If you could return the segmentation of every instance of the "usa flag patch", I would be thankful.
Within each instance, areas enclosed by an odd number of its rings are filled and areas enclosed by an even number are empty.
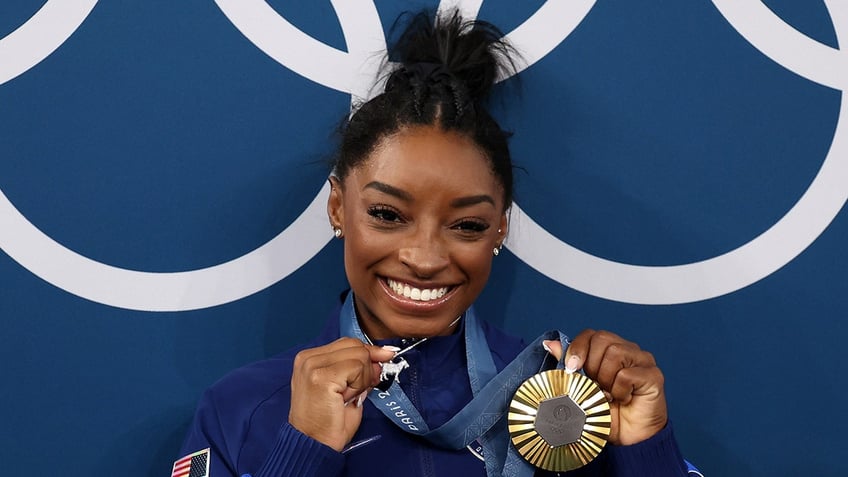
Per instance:
[[[209,454],[210,448],[206,449],[190,454],[175,461],[172,472],[172,477],[209,477]]]

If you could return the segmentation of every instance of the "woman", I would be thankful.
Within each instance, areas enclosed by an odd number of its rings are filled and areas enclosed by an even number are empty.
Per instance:
[[[488,280],[492,262],[508,233],[507,210],[512,201],[512,167],[505,133],[483,107],[498,74],[511,66],[510,51],[498,30],[484,22],[464,23],[456,13],[437,22],[423,14],[413,17],[389,56],[402,65],[390,73],[384,92],[357,109],[344,127],[340,152],[332,174],[328,213],[336,237],[344,241],[344,264],[351,289],[323,333],[310,344],[233,372],[205,393],[183,449],[186,457],[175,464],[175,475],[201,468],[208,458],[210,476],[270,476],[447,475],[483,476],[550,475],[518,459],[506,436],[502,401],[494,413],[473,407],[517,388],[514,379],[502,379],[525,345],[475,318],[472,306]],[[612,333],[587,330],[576,337],[564,353],[560,340],[543,340],[521,355],[542,354],[541,345],[572,372],[581,369],[600,384],[610,402],[612,422],[609,444],[597,459],[567,476],[686,475],[686,469],[668,425],[662,375],[651,355]],[[509,383],[492,392],[497,378]],[[463,435],[451,441],[446,435]]]

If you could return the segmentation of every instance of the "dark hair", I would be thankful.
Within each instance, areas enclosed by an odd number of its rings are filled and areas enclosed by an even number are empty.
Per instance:
[[[491,116],[484,105],[497,79],[515,70],[514,49],[502,40],[503,35],[498,28],[484,21],[466,21],[456,11],[436,17],[425,12],[405,17],[409,20],[397,41],[389,49],[388,60],[400,65],[388,74],[384,92],[358,107],[341,127],[341,143],[334,166],[334,175],[343,180],[351,170],[367,158],[382,139],[409,126],[430,125],[465,135],[474,141],[490,161],[493,172],[504,190],[505,208],[511,206],[513,190],[512,165],[507,141],[509,136]]]

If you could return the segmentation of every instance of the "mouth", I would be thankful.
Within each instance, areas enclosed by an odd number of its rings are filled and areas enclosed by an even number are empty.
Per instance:
[[[420,288],[408,283],[386,278],[386,282],[390,290],[398,297],[402,297],[413,301],[422,302],[427,302],[437,300],[442,298],[450,292],[452,287],[448,286],[432,288]]]

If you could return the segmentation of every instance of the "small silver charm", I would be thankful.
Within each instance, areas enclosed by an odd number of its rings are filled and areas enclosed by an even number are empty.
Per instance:
[[[387,391],[391,386],[394,381],[400,383],[399,376],[400,372],[410,367],[409,363],[404,359],[399,356],[411,350],[422,343],[427,341],[430,337],[424,337],[415,339],[412,338],[401,340],[404,345],[411,342],[406,348],[402,349],[389,345],[383,346],[383,349],[397,350],[390,361],[386,362],[380,363],[381,368],[380,381],[375,388],[381,391]],[[446,331],[449,330],[460,321],[462,314],[447,326]],[[366,342],[373,346],[373,341],[366,335],[364,335]]]
[[[388,362],[380,363],[382,370],[380,376],[381,382],[387,382],[391,380],[400,383],[399,376],[401,371],[409,367],[409,363],[401,357],[398,362]]]

